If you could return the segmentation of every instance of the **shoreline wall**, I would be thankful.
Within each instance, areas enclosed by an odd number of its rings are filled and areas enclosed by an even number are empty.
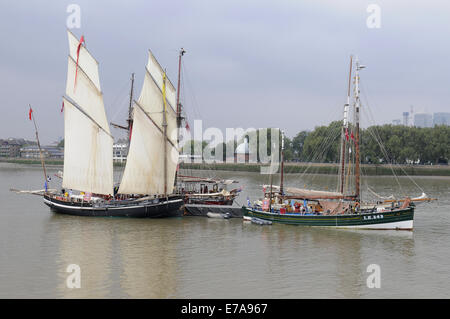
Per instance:
[[[392,168],[386,164],[374,165],[376,164],[362,164],[361,167],[363,175],[374,176],[392,176],[394,171],[396,175],[401,176],[407,175],[414,176],[450,176],[450,165],[392,165]],[[201,163],[180,163],[180,169],[190,169],[232,171],[255,172],[260,172],[260,168],[267,164],[247,163],[219,163],[215,164]],[[339,164],[303,163],[285,163],[284,174],[300,174],[304,172],[315,174],[338,174]],[[28,165],[41,164],[40,159],[6,158],[0,158],[0,162]],[[44,161],[46,165],[63,165],[63,160],[55,159],[48,159]],[[126,164],[114,162],[114,166],[123,166]]]
[[[363,175],[374,176],[392,176],[394,171],[395,175],[402,176],[408,175],[411,176],[450,176],[450,166],[446,165],[391,165],[393,166],[386,165],[362,164],[361,168]],[[181,163],[179,168],[186,169],[217,170],[230,171],[260,172],[260,168],[267,165],[258,164],[234,163],[206,164],[208,163]],[[311,164],[307,163],[285,163],[284,170],[284,174],[300,174],[304,172],[315,174],[338,174],[339,168],[339,164],[323,164],[315,163]]]

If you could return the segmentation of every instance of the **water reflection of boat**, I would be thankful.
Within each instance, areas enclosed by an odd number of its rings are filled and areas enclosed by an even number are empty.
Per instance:
[[[56,261],[59,274],[58,296],[65,298],[121,298],[125,297],[134,298],[168,298],[177,296],[177,237],[172,235],[178,219],[169,222],[165,219],[151,220],[122,219],[122,220],[106,218],[88,219],[71,218],[56,214],[51,217],[51,226],[58,236],[58,255]],[[66,272],[66,267],[71,264],[79,265],[81,272],[81,289],[69,289],[66,284],[66,279],[71,274]]]
[[[118,257],[122,266],[120,281],[120,287],[124,294],[132,298],[173,298],[177,296],[177,267],[179,266],[177,260],[177,245],[178,237],[172,235],[175,233],[174,228],[179,228],[183,220],[177,219],[171,220],[169,224],[165,219],[157,220],[139,220],[129,219],[126,224],[121,223],[116,235],[118,250]]]
[[[341,144],[341,159],[338,188],[335,192],[319,190],[305,189],[290,187],[283,187],[283,140],[281,148],[281,184],[277,187],[272,185],[264,187],[264,199],[243,207],[244,213],[249,216],[287,224],[343,228],[384,229],[395,229],[412,230],[414,217],[414,202],[420,202],[432,200],[425,195],[415,198],[406,197],[402,199],[390,198],[380,198],[374,202],[364,202],[361,198],[360,165],[360,106],[361,108],[359,81],[359,72],[364,68],[356,59],[355,68],[353,110],[354,123],[349,123],[351,75],[354,65],[351,57],[350,66],[347,102],[344,107],[344,115],[342,125],[339,132]],[[346,186],[354,184],[353,190]],[[333,137],[328,136],[327,140],[332,141]],[[322,144],[320,148],[324,148],[327,146]],[[380,145],[380,140],[376,139]]]
[[[408,264],[413,264],[415,253],[414,232],[389,230],[383,231],[378,231],[359,229],[344,229],[337,231],[335,229],[318,227],[305,227],[300,230],[298,227],[285,227],[275,224],[271,227],[246,227],[246,233],[252,233],[260,239],[253,241],[255,251],[266,260],[264,266],[282,277],[277,284],[283,284],[295,287],[292,292],[292,298],[357,298],[374,296],[376,292],[366,287],[367,268],[371,263],[379,264],[384,270],[392,266],[392,257],[400,258]],[[383,279],[384,290],[390,285],[393,292],[396,283],[387,283]],[[293,274],[288,282],[282,274]],[[294,257],[290,255],[293,251],[297,252]],[[304,276],[294,276],[301,272]],[[261,263],[260,258],[253,257]],[[255,269],[259,265],[252,265]]]
[[[59,252],[56,259],[60,275],[60,283],[58,287],[59,294],[64,298],[107,298],[109,294],[113,261],[113,239],[111,227],[115,220],[101,218],[92,220],[85,219],[69,218],[56,214],[51,217],[52,226],[58,236],[57,240]],[[68,289],[66,281],[70,273],[66,272],[67,266],[74,264],[80,267],[80,289]]]

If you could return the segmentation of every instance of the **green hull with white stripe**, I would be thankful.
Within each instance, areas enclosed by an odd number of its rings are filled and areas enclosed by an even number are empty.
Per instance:
[[[414,207],[409,207],[402,209],[395,209],[391,211],[356,214],[344,215],[309,215],[272,213],[253,209],[249,207],[243,207],[245,217],[246,216],[254,217],[279,223],[307,226],[320,226],[327,227],[350,228],[373,229],[397,229],[412,230],[413,226],[414,212]]]

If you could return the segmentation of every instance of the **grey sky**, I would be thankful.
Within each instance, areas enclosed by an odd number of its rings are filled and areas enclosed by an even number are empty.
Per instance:
[[[135,96],[140,92],[147,56],[147,49],[151,49],[176,85],[178,48],[186,48],[183,99],[191,123],[200,117],[204,122],[203,127],[283,127],[289,136],[339,118],[346,98],[346,81],[350,54],[356,54],[367,67],[362,74],[362,80],[376,123],[389,123],[413,104],[416,111],[438,112],[450,110],[450,62],[450,4],[446,1],[369,1],[359,0],[299,1],[277,0],[271,1],[219,0],[201,1],[18,1],[0,0],[0,37],[1,43],[0,76],[0,138],[15,137],[34,138],[33,127],[27,119],[28,103],[32,104],[44,144],[63,136],[63,117],[60,111],[67,69],[68,46],[66,33],[67,5],[73,3],[81,5],[81,28],[72,30],[78,37],[83,34],[88,48],[100,63],[100,77],[109,121],[124,122],[126,111],[131,71],[136,73]],[[371,2],[381,6],[381,29],[370,29],[366,27],[367,7]]]

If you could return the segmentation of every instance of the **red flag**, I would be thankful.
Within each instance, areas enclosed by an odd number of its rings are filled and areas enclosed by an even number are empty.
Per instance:
[[[61,114],[64,110],[64,100],[62,103]]]
[[[30,105],[29,114],[29,118],[30,122],[32,119],[32,113],[33,111]]]
[[[352,130],[351,135],[351,139],[354,140],[354,135]]]
[[[347,141],[349,140],[348,128],[346,128],[345,132],[345,136]]]
[[[186,126],[185,126],[187,131],[190,131],[190,128],[188,122],[186,122]]]
[[[76,68],[75,80],[74,85],[74,89],[76,85],[77,75],[78,67],[79,55],[82,44],[85,43],[84,38],[84,36],[82,35],[79,42],[77,49],[77,53]]]

